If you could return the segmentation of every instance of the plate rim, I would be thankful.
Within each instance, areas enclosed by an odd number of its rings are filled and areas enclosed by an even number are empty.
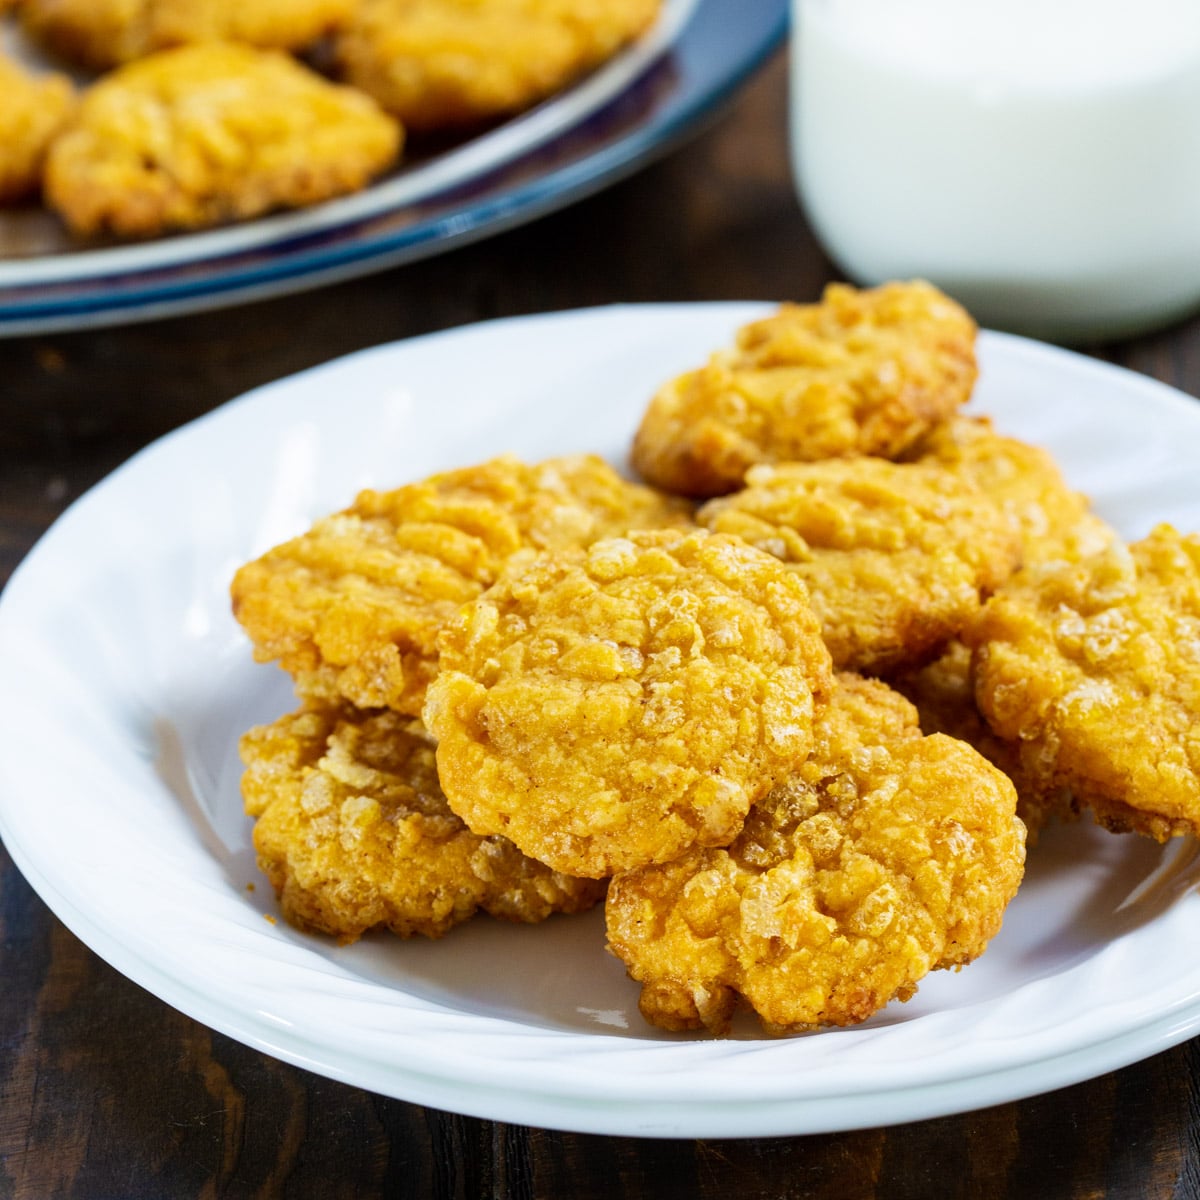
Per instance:
[[[42,871],[35,860],[11,833],[6,800],[12,783],[8,766],[0,760],[0,833],[19,869],[70,929],[123,973],[190,1016],[278,1058],[346,1082],[413,1101],[499,1119],[516,1108],[542,1127],[643,1136],[759,1136],[856,1128],[964,1111],[956,1102],[966,1084],[962,1079],[936,1080],[885,1089],[908,1097],[903,1118],[896,1118],[887,1104],[865,1104],[858,1090],[804,1097],[739,1097],[733,1118],[727,1102],[693,1100],[685,1116],[676,1112],[668,1122],[652,1111],[661,1098],[640,1106],[601,1096],[582,1103],[577,1094],[556,1095],[542,1083],[517,1102],[511,1090],[504,1093],[504,1109],[481,1110],[489,1084],[473,1099],[455,1091],[461,1087],[482,1088],[479,1080],[406,1068],[399,1092],[388,1081],[313,1055],[311,1049],[266,1027],[249,1028],[236,1020],[237,1010],[213,1012],[213,997],[198,995],[184,977],[166,975],[132,946],[96,925]],[[73,503],[18,566],[0,597],[0,650],[7,644],[9,606],[28,584],[24,581],[70,523],[70,513],[86,509],[168,444],[189,438],[199,426],[239,420],[237,414],[274,393],[283,396],[300,381],[362,368],[366,359],[385,358],[419,344],[473,336],[484,327],[499,335],[517,325],[536,330],[556,321],[595,321],[689,317],[699,310],[725,314],[736,324],[769,308],[768,302],[713,302],[676,304],[618,305],[497,319],[366,349],[256,388],[152,442]],[[1116,1067],[1165,1049],[1193,1035],[1200,1026],[1200,993],[1194,993],[1136,1027],[1106,1036],[1096,1043],[1007,1068],[996,1067],[984,1073],[968,1107],[979,1107],[1066,1085]],[[980,352],[986,357],[992,347],[1035,363],[1049,359],[1109,380],[1115,376],[1152,404],[1180,407],[1200,427],[1196,401],[1168,385],[1116,366],[1012,335],[984,333]],[[849,1124],[841,1113],[840,1099],[853,1104],[858,1114]],[[562,1104],[572,1114],[556,1124],[553,1104]],[[739,1046],[776,1046],[780,1043],[756,1042]],[[0,676],[0,707],[7,690]]]
[[[0,261],[0,337],[132,323],[233,305],[323,286],[435,255],[517,226],[582,199],[623,178],[670,151],[713,118],[784,40],[789,23],[788,0],[766,0],[749,13],[754,19],[730,56],[700,53],[722,32],[736,0],[684,0],[684,21],[665,44],[654,43],[625,86],[548,137],[453,184],[447,194],[531,158],[607,112],[672,54],[695,52],[704,73],[628,129],[606,139],[579,157],[459,203],[450,202],[399,229],[359,229],[404,209],[402,205],[371,216],[353,216],[315,231],[265,233],[263,240],[232,251],[114,272],[88,270],[86,278],[38,281],[4,280],[5,267],[19,267],[20,260]],[[263,217],[256,225],[265,229],[316,220],[304,211]],[[434,201],[448,189],[440,187],[426,199]],[[187,241],[187,234],[162,244]],[[213,231],[199,231],[194,237],[209,237]],[[516,120],[535,118],[540,109]]]
[[[658,22],[641,37],[574,86],[413,168],[411,172],[379,181],[364,190],[305,208],[273,212],[254,219],[143,241],[132,241],[100,246],[81,246],[62,253],[24,258],[0,258],[0,295],[5,288],[124,276],[225,258],[378,215],[400,206],[416,203],[457,187],[545,144],[560,132],[586,120],[635,83],[666,52],[694,14],[702,0],[665,0]]]
[[[36,892],[70,931],[122,975],[197,1022],[263,1054],[346,1085],[388,1097],[465,1116],[564,1132],[645,1138],[755,1138],[839,1133],[958,1115],[1068,1087],[1146,1059],[1194,1036],[1200,1026],[1200,1013],[1183,1022],[1175,1012],[1080,1049],[1025,1064],[997,1068],[968,1077],[892,1088],[867,1099],[853,1091],[809,1097],[738,1099],[735,1119],[731,1121],[728,1101],[693,1101],[684,1119],[662,1116],[662,1100],[602,1099],[580,1103],[578,1093],[542,1089],[515,1097],[511,1088],[414,1070],[387,1073],[367,1060],[338,1061],[307,1052],[302,1042],[274,1036],[267,1023],[247,1021],[245,1014],[225,1010],[214,1015],[189,988],[159,973],[149,961],[120,947],[112,955],[99,952],[91,935],[103,932],[64,900],[54,905],[34,880],[45,881],[13,853],[13,859]]]

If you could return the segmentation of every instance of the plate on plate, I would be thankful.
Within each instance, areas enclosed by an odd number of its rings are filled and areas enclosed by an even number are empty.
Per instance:
[[[724,103],[782,39],[787,28],[787,0],[665,0],[660,19],[646,37],[567,92],[500,126],[441,154],[408,164],[361,193],[298,212],[283,213],[232,226],[131,245],[77,249],[49,214],[31,210],[0,210],[0,336],[100,326],[218,307],[326,284],[431,255],[523,223],[590,194],[673,147]]]
[[[238,794],[237,735],[294,707],[286,676],[255,663],[228,610],[227,587],[234,567],[349,500],[364,485],[387,486],[510,450],[528,458],[592,449],[620,464],[647,397],[660,382],[701,359],[764,306],[715,304],[610,308],[494,322],[363,352],[253,392],[151,445],[74,505],[25,559],[0,600],[0,833],[18,866],[57,915],[101,956],[160,998],[209,1025],[279,1058],[378,1092],[435,1107],[542,1127],[645,1136],[770,1136],[896,1123],[988,1105],[1076,1082],[1160,1051],[1200,1031],[1200,852],[1191,838],[1167,845],[1107,834],[1085,823],[1049,830],[1030,856],[1027,878],[990,950],[966,971],[929,976],[912,1002],[892,1005],[860,1027],[768,1040],[747,1024],[726,1040],[665,1034],[643,1024],[622,965],[605,953],[601,912],[524,927],[478,918],[436,942],[373,937],[343,949],[277,923],[271,891],[258,877]],[[1200,529],[1200,403],[1131,373],[1018,338],[983,334],[976,409],[992,414],[1002,430],[1045,445],[1128,538],[1141,536],[1160,518]]]

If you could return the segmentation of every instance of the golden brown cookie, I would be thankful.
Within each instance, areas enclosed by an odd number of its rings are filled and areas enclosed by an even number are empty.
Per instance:
[[[318,706],[251,730],[242,738],[241,753],[247,769],[242,783],[247,813],[256,819],[254,838],[259,864],[276,891],[286,920],[303,930],[327,933],[349,943],[373,928],[386,928],[401,936],[438,937],[480,909],[496,917],[525,922],[541,921],[553,913],[586,910],[603,895],[603,883],[565,877],[521,855],[506,838],[474,836],[447,806],[437,780],[433,744],[418,723],[393,713]]]
[[[735,539],[698,532],[651,531],[513,562],[497,582],[442,632],[441,670],[429,689],[423,719],[438,739],[438,769],[448,801],[475,832],[508,836],[526,853],[570,874],[599,877],[630,866],[669,860],[693,846],[721,845],[736,837],[749,806],[808,755],[813,715],[831,684],[829,660],[802,583],[773,558]]]
[[[41,44],[71,61],[102,70],[178,45],[219,41],[244,43],[261,48],[300,50],[347,20],[353,11],[356,0],[22,0],[20,14],[26,31]]]
[[[1091,510],[1087,498],[1069,487],[1052,457],[1043,449],[998,433],[989,418],[955,416],[935,427],[914,449],[912,461],[940,465],[975,482],[1009,517],[1020,538],[1022,562],[1029,564],[1061,559],[1075,561],[1104,549],[1117,538],[1116,532]],[[997,736],[985,722],[975,702],[971,652],[961,641],[954,640],[938,660],[921,669],[890,679],[894,685],[917,706],[925,733],[941,732],[968,742],[1013,780],[1018,794],[1018,812],[1030,833],[1030,844],[1050,818],[1071,819],[1077,815],[1071,805],[1069,790],[1050,779],[1037,779],[1021,765],[1020,745]]]
[[[474,124],[512,114],[551,95],[598,65],[643,32],[657,16],[659,0],[360,0],[354,19],[338,40],[337,52],[346,80],[369,94],[413,130],[437,130]]]
[[[940,735],[922,738],[913,707],[881,683],[841,676],[833,699],[816,721],[814,750],[808,761],[753,808],[738,839],[727,849],[692,849],[673,862],[616,875],[606,901],[609,945],[642,988],[640,1010],[655,1026],[725,1033],[740,997],[754,1009],[769,1029],[778,1032],[861,1022],[893,999],[908,1000],[928,970],[960,966],[980,955],[996,932],[1023,875],[1024,837],[1010,781],[965,744]]]
[[[739,487],[747,468],[759,463],[804,461],[863,454],[896,458],[968,398],[976,376],[974,323],[962,308],[927,283],[891,283],[863,292],[844,285],[829,285],[819,305],[785,305],[777,314],[742,328],[733,348],[715,353],[706,366],[680,376],[663,387],[651,401],[635,437],[632,462],[647,479],[673,492],[701,496],[721,495]]]
[[[989,419],[956,416],[938,425],[915,449],[912,461],[939,464],[972,480],[1008,514],[1021,539],[1023,562],[1030,563],[1059,558],[1076,559],[1100,551],[1117,537],[1114,531],[1090,509],[1088,498],[1070,488],[1050,454],[1043,449],[997,433]]]
[[[835,666],[874,674],[914,667],[929,661],[979,609],[980,596],[995,589],[1017,566],[1019,550],[1014,532],[1001,510],[969,480],[935,465],[893,463],[880,458],[861,457],[751,468],[743,490],[705,504],[696,519],[714,531],[736,535],[779,558],[806,583]]]
[[[53,143],[46,165],[46,198],[75,234],[144,237],[256,216],[275,209],[309,205],[360,189],[395,160],[402,139],[398,125],[365,95],[331,84],[282,53],[214,43],[161,52],[114,71],[88,90],[70,127]]]
[[[74,90],[69,80],[59,75],[34,76],[0,52],[0,205],[20,200],[36,193],[41,187],[44,161],[49,145],[68,120],[75,103]]]
[[[1162,524],[1146,538],[1126,548],[1119,544],[1080,562],[1052,561],[1022,570],[989,601],[965,639],[975,648],[975,689],[981,711],[998,736],[1020,745],[1022,766],[1040,788],[1068,787],[1076,804],[1091,807],[1100,822],[1115,830],[1134,830],[1162,841],[1177,834],[1200,833],[1200,535],[1185,536]]]
[[[565,456],[531,466],[506,456],[389,491],[363,491],[349,509],[318,521],[310,531],[274,549],[238,571],[231,586],[234,612],[254,643],[258,661],[276,660],[295,677],[300,694],[329,701],[347,699],[363,707],[387,707],[418,716],[437,665],[437,634],[462,606],[492,584],[504,563],[518,550],[579,546],[628,529],[688,524],[688,507],[626,480],[596,456]]]

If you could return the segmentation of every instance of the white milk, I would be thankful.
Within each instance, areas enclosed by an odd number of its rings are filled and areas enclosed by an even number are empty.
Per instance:
[[[861,283],[922,275],[962,300],[982,322],[1071,339],[1130,332],[1167,321],[1200,304],[1200,0],[793,0],[793,162],[802,199],[818,236],[841,267]]]

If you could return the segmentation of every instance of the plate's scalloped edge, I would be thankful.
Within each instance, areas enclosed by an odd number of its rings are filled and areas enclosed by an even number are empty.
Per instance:
[[[377,193],[335,201],[325,208],[263,218],[249,226],[166,240],[158,257],[151,248],[120,247],[73,256],[83,274],[78,277],[48,260],[37,269],[48,278],[31,280],[20,263],[0,263],[0,336],[16,336],[142,321],[239,304],[331,284],[417,260],[504,231],[575,202],[619,180],[675,146],[721,106],[784,38],[788,23],[788,0],[770,0],[749,10],[730,49],[727,14],[733,0],[673,0],[679,11],[661,35],[653,34],[642,47],[610,65],[613,78],[632,86],[670,53],[686,55],[699,75],[632,128],[612,135],[583,157],[528,180],[500,181],[482,199],[454,202],[454,188],[492,172],[502,177],[506,158],[492,151],[421,193],[432,201],[444,192],[450,199],[410,226],[376,228],[371,221],[412,202],[405,192],[402,203],[385,190],[377,204]],[[506,161],[515,164],[544,147],[565,140],[621,98],[602,77],[583,85],[585,107],[574,120],[560,119],[553,101],[525,117],[533,129]],[[721,38],[728,53],[713,53],[707,42]],[[593,87],[603,102],[597,105],[585,90]]]
[[[300,947],[281,944],[255,924],[250,945],[222,950],[231,929],[202,931],[197,948],[265,958],[280,974],[261,980],[213,977],[205,963],[169,962],[151,936],[136,928],[105,929],[106,902],[92,903],[89,878],[54,878],[52,848],[24,837],[42,818],[16,803],[32,783],[16,753],[0,755],[0,828],[14,859],[46,901],[91,947],[139,983],[188,1014],[264,1051],[341,1080],[416,1102],[549,1127],[649,1136],[745,1136],[826,1131],[942,1115],[1072,1083],[1183,1041],[1200,1026],[1200,964],[1190,951],[1167,987],[1137,971],[1142,945],[1136,933],[1109,942],[1085,967],[1016,988],[999,999],[888,1026],[782,1041],[711,1042],[581,1035],[446,1008],[339,974]],[[13,663],[16,642],[41,630],[21,617],[37,611],[38,589],[52,582],[89,524],[146,508],[141,481],[164,472],[172,479],[185,459],[201,474],[220,467],[219,450],[230,438],[254,448],[255,425],[269,420],[271,438],[282,436],[277,420],[313,423],[324,400],[379,377],[402,380],[405,361],[485,361],[501,345],[525,355],[547,344],[585,346],[607,361],[612,349],[651,343],[662,354],[687,330],[732,328],[764,310],[761,304],[619,306],[497,321],[376,348],[258,389],[150,445],[70,508],[18,569],[0,600],[0,665]],[[1200,444],[1200,406],[1164,384],[1023,339],[986,334],[981,346],[985,385],[993,368],[1026,370],[1110,392],[1098,411],[1122,409],[1138,431],[1161,424],[1168,450],[1187,459]],[[347,1033],[334,1042],[304,1021],[304,997],[278,985],[283,976],[326,990],[335,979],[348,1014],[365,1018],[361,1034]],[[21,722],[45,717],[13,672],[0,670],[0,739],[20,736]],[[1109,994],[1085,1012],[1044,1001],[1068,974],[1078,997],[1086,976],[1140,981],[1129,994]],[[969,1077],[951,1056],[906,1063],[904,1053],[934,1035],[938,1045],[971,1052]],[[1195,895],[1171,912],[1177,948],[1200,942]],[[1002,1011],[1038,1013],[1038,1025],[980,1030],[977,1019]],[[147,530],[129,530],[129,538],[176,535],[169,505],[147,511]],[[428,1030],[454,1032],[453,1044],[426,1046],[421,1031],[406,1028],[416,1013]],[[831,1074],[835,1049],[857,1045],[900,1049],[843,1058]],[[373,1053],[371,1039],[382,1028],[394,1040],[385,1054]],[[103,552],[121,559],[120,529]],[[1118,430],[1114,447],[1127,455],[1127,435]],[[804,1071],[807,1057],[826,1075]],[[144,746],[131,751],[145,770]],[[785,1070],[758,1070],[764,1059]],[[495,1061],[479,1058],[490,1042]]]

